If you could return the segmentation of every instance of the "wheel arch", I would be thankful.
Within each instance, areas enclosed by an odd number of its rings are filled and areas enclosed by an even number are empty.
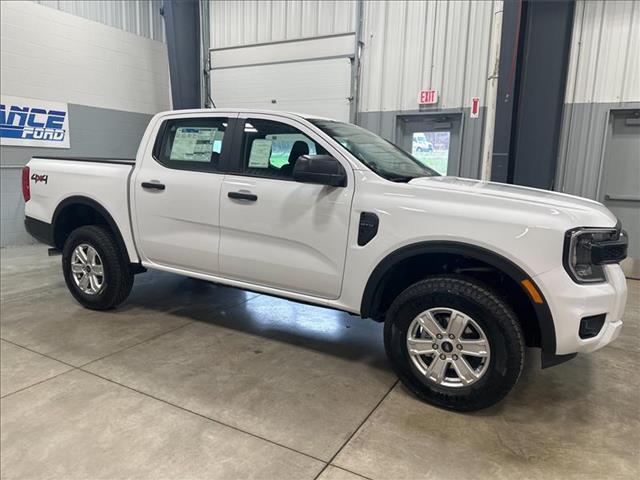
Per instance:
[[[119,249],[123,252],[127,259],[130,258],[128,250],[121,232],[117,224],[109,212],[98,202],[88,197],[82,196],[72,196],[66,198],[59,203],[54,212],[52,219],[53,240],[55,248],[62,249],[67,237],[74,229],[84,225],[101,224],[108,226],[115,238]]]
[[[362,317],[370,317],[380,321],[385,312],[385,293],[390,288],[389,283],[398,280],[399,271],[403,266],[419,264],[419,260],[436,262],[444,269],[433,273],[460,273],[452,269],[451,265],[440,265],[445,261],[458,263],[460,259],[474,267],[460,270],[466,272],[483,265],[508,278],[512,292],[519,301],[526,299],[527,304],[520,306],[531,313],[535,324],[530,326],[537,328],[539,337],[531,346],[540,346],[543,352],[554,354],[556,349],[556,340],[554,322],[547,301],[533,279],[517,264],[501,255],[481,247],[460,242],[446,241],[429,241],[412,244],[398,249],[381,260],[370,275],[363,293],[360,311]],[[535,288],[542,299],[542,303],[535,303],[522,283],[523,280],[528,280]],[[409,285],[395,287],[404,289],[413,282],[408,279]],[[432,272],[426,272],[422,277],[432,274]],[[513,305],[514,299],[506,300]]]

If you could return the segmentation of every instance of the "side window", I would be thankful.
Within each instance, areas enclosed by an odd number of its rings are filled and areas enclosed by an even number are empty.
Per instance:
[[[228,123],[228,118],[194,118],[190,119],[181,119],[167,120],[160,131],[161,138],[159,138],[154,153],[155,159],[166,167],[178,169],[201,171],[219,171],[220,156],[225,133]]]
[[[267,120],[249,119],[245,121],[242,147],[243,169],[249,175],[287,179],[291,179],[294,165],[299,156],[309,154],[325,154],[326,150],[310,138],[294,127],[283,123]]]

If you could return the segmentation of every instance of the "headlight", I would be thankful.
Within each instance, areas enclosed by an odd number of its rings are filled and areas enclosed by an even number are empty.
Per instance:
[[[603,229],[599,228],[577,228],[567,232],[565,239],[563,264],[566,270],[577,283],[592,283],[605,281],[603,264],[619,262],[626,257],[627,245],[627,238],[626,233],[618,228]]]

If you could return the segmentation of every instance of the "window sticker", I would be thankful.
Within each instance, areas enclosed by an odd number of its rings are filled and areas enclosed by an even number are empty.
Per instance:
[[[269,162],[272,146],[272,140],[266,139],[255,139],[252,144],[248,166],[250,168],[269,168]]]
[[[214,149],[216,143],[216,139],[221,140],[222,135],[216,135],[220,132],[215,128],[183,127],[179,127],[176,131],[170,154],[170,160],[184,161],[211,162],[211,153]]]

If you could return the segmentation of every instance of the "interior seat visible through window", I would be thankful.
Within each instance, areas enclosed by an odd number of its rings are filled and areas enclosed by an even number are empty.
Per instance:
[[[294,164],[301,155],[314,154],[325,154],[326,150],[309,137],[293,126],[275,121],[258,119],[249,119],[245,121],[242,153],[244,173],[249,175],[282,179],[292,179]]]
[[[288,164],[281,167],[281,170],[285,176],[293,178],[293,169],[297,160],[300,156],[309,154],[309,147],[307,143],[299,140],[294,143],[288,159]]]

